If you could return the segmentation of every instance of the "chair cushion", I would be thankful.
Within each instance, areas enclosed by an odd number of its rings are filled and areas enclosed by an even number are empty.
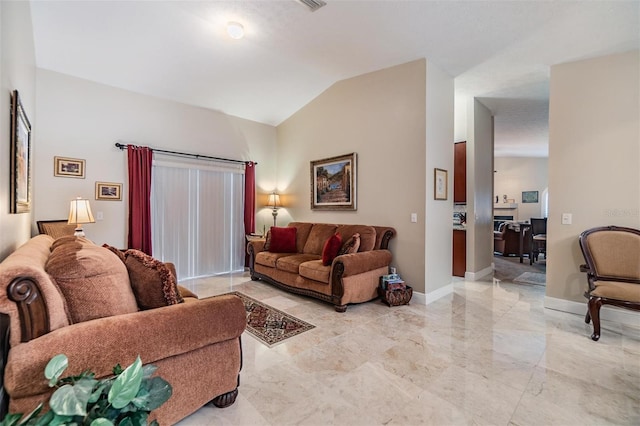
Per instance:
[[[129,282],[129,276],[125,266],[116,255],[107,249],[98,246],[83,238],[71,236],[57,239],[51,247],[51,253],[44,268],[60,289],[65,299],[70,322],[77,323],[99,318],[129,313],[137,312],[138,308],[135,297]]]
[[[296,253],[296,227],[273,227],[269,230],[271,234],[269,251],[273,253]]]
[[[331,270],[331,266],[324,266],[322,260],[313,260],[299,264],[299,275],[305,278],[324,283],[328,284],[330,276]]]
[[[338,252],[342,246],[342,237],[337,232],[327,239],[324,245],[322,253],[322,262],[325,267],[331,264],[336,256],[337,256]]]
[[[170,269],[162,262],[154,258],[139,250],[133,249],[128,249],[125,254],[125,263],[129,278],[137,303],[141,310],[151,309],[175,304],[184,302],[177,285],[176,280]]]
[[[640,284],[612,281],[597,281],[594,283],[596,287],[590,294],[593,296],[603,297],[605,298],[640,303]]]

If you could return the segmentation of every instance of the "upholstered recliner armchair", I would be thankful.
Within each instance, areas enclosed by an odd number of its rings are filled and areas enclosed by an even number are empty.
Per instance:
[[[157,373],[172,385],[173,393],[169,400],[150,415],[161,424],[173,424],[197,410],[209,401],[218,406],[226,406],[235,402],[241,366],[241,335],[246,325],[246,313],[242,302],[237,296],[227,295],[200,300],[187,292],[181,292],[170,266],[136,251],[121,252],[98,246],[83,238],[65,237],[55,240],[50,235],[37,235],[0,263],[0,331],[3,361],[0,418],[8,411],[15,413],[30,413],[39,403],[47,400],[51,392],[43,373],[47,363],[55,354],[64,353],[69,359],[68,375],[76,375],[85,370],[92,370],[98,378],[109,377],[115,364],[128,365],[139,355],[144,364],[152,364],[158,367]]]
[[[600,337],[600,309],[602,305],[607,304],[627,309],[640,310],[640,230],[624,227],[609,226],[593,228],[585,231],[579,236],[579,243],[586,262],[580,268],[582,272],[586,272],[589,287],[585,294],[588,299],[588,310],[584,320],[587,324],[593,319],[593,333],[590,337],[596,342]]]

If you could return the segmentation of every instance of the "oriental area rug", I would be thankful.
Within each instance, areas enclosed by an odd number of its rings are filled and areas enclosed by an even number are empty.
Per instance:
[[[315,326],[293,316],[252,298],[238,291],[229,293],[239,296],[243,302],[245,307],[247,320],[247,331],[268,347],[272,347],[280,342],[314,328]]]

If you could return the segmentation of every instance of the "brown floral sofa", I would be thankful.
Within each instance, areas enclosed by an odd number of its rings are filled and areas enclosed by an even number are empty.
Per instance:
[[[46,363],[56,354],[63,353],[69,358],[69,376],[89,369],[95,372],[97,378],[109,377],[115,364],[130,365],[139,354],[144,364],[152,364],[158,367],[157,373],[171,384],[173,393],[169,400],[150,415],[162,424],[173,424],[197,410],[209,401],[218,406],[228,406],[236,400],[241,364],[241,335],[246,326],[246,313],[242,302],[237,296],[227,295],[201,300],[176,284],[174,268],[140,252],[129,250],[125,253],[98,246],[83,238],[63,237],[56,240],[47,235],[38,235],[13,252],[0,265],[0,341],[3,359],[0,419],[8,411],[14,413],[29,413],[52,393],[43,374]]]
[[[388,249],[389,242],[396,232],[394,228],[388,227],[361,225],[343,225],[301,222],[291,222],[287,228],[295,228],[295,240],[293,246],[284,252],[278,247],[274,250],[273,241],[258,240],[249,242],[247,250],[250,257],[249,264],[252,280],[261,280],[292,292],[313,297],[333,304],[337,312],[346,312],[347,304],[365,302],[376,298],[379,277],[387,273],[393,256]],[[338,248],[343,251],[330,260],[325,257],[327,249],[332,243],[337,234],[342,240],[344,245]],[[358,237],[359,243],[354,252],[353,247],[354,237]],[[272,228],[270,232],[280,229]]]

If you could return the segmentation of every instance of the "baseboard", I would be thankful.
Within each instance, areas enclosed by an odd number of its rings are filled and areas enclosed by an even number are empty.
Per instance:
[[[640,322],[640,313],[608,306],[603,306],[600,311],[600,319],[603,321],[612,321],[637,327]],[[544,303],[544,307],[546,308],[579,315],[585,316],[587,309],[587,305],[586,301],[582,303],[573,301],[545,296]]]
[[[489,266],[489,267],[483,269],[477,272],[465,272],[465,279],[469,281],[477,281],[493,273],[493,266]]]
[[[413,294],[412,301],[418,304],[427,305],[434,302],[447,295],[452,293],[454,288],[452,283],[447,285],[436,290],[425,294],[426,293],[415,292],[415,290]]]

